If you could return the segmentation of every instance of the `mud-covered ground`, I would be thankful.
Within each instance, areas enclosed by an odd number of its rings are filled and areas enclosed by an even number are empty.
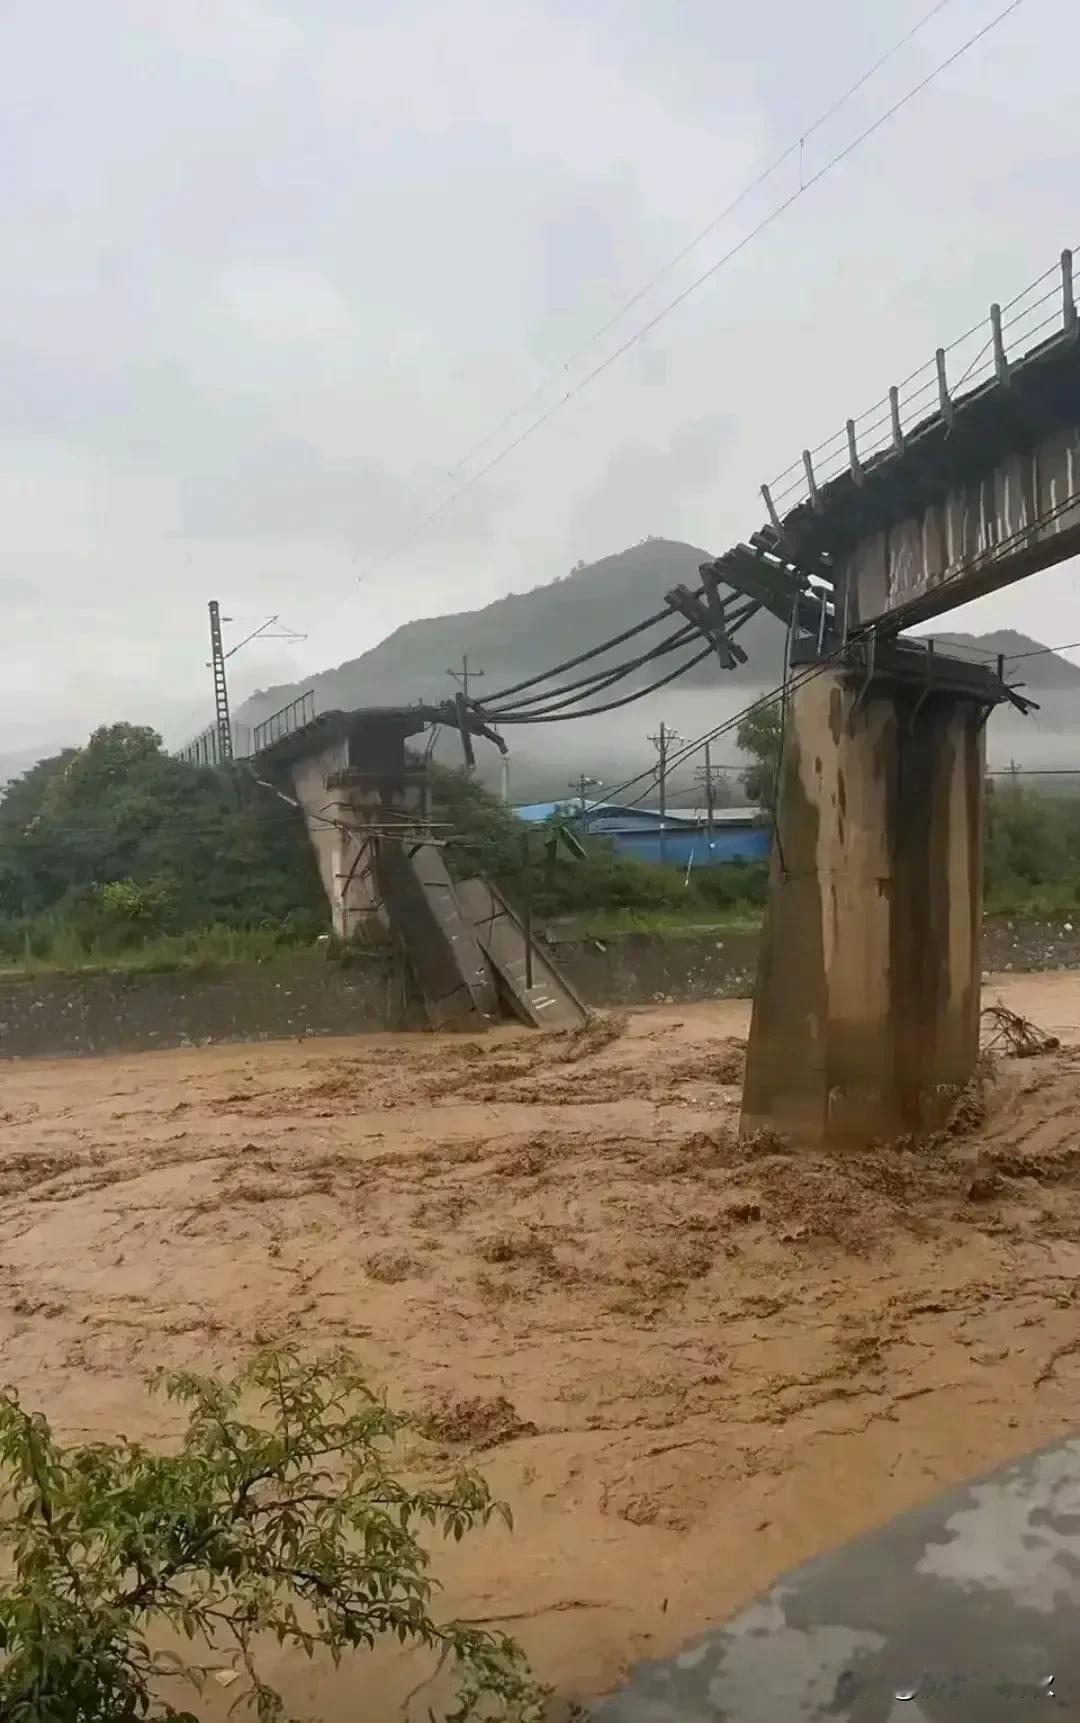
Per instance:
[[[445,1613],[505,1626],[524,1640],[541,1675],[574,1695],[608,1688],[635,1659],[667,1652],[788,1567],[968,1475],[1076,1425],[1080,1363],[1080,977],[1013,977],[987,989],[1063,1037],[1059,1051],[1029,1060],[1002,1059],[946,1140],[856,1155],[791,1155],[779,1141],[740,1145],[735,1134],[747,1006],[737,1003],[660,1008],[603,1020],[570,1040],[503,1031],[481,1041],[415,1036],[296,1042],[5,1067],[0,1075],[0,1374],[72,1436],[169,1434],[176,1416],[144,1396],[142,1374],[159,1363],[226,1367],[259,1343],[348,1344],[396,1400],[439,1414],[443,1442],[432,1463],[476,1462],[515,1509],[516,1531],[484,1533],[439,1561]],[[360,1707],[356,1672],[278,1660],[267,1663],[295,1711],[327,1719],[399,1715],[398,1698],[423,1672],[413,1653],[381,1663]]]

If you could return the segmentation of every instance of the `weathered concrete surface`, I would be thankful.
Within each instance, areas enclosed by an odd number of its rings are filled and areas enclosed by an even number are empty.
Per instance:
[[[1023,453],[1010,453],[969,476],[959,477],[942,495],[940,488],[918,511],[890,519],[855,544],[838,574],[852,580],[852,621],[905,611],[905,623],[930,618],[966,601],[1072,557],[1080,547],[1080,427],[1054,431]]]
[[[203,971],[20,977],[0,984],[0,1058],[79,1055],[146,1050],[221,1041],[254,1041],[293,1036],[341,1035],[417,1021],[404,993],[399,967],[387,959],[369,959],[346,969],[314,957],[264,964],[234,964]]]
[[[535,1028],[563,1030],[582,1028],[588,1020],[587,1009],[543,944],[533,936],[530,954],[527,950],[524,927],[502,894],[487,880],[480,876],[457,883],[453,892],[506,996],[518,1016]]]
[[[844,669],[825,669],[798,686],[792,698],[781,777],[769,897],[763,932],[743,1102],[743,1129],[767,1126],[796,1138],[858,1142],[936,1127],[971,1074],[978,1055],[984,746],[980,704],[936,688],[928,699],[916,684],[876,678],[864,694],[857,679]]]
[[[393,926],[421,994],[432,1028],[471,1030],[488,1028],[498,1017],[498,994],[472,923],[463,912],[439,849],[431,843],[405,845],[391,840],[381,840],[376,850],[376,878]]]
[[[338,824],[344,814],[339,799],[328,792],[327,781],[347,765],[348,752],[346,739],[338,738],[314,753],[296,760],[291,766],[292,787],[302,809],[309,837],[314,850],[323,888],[330,906],[333,929],[339,938],[348,939],[357,925],[373,913],[378,896],[361,853],[362,837]]]
[[[623,1690],[593,1709],[596,1723],[839,1723],[970,1723],[1080,1713],[1080,1440],[1072,1439],[1008,1465],[785,1577],[762,1599],[670,1660],[643,1665]]]
[[[555,938],[552,942],[560,967],[588,1004],[617,1006],[669,1002],[691,1002],[719,998],[749,998],[753,991],[760,939],[756,930],[718,931],[682,936],[660,936],[643,933],[604,938]]]
[[[407,759],[405,739],[423,728],[422,721],[405,709],[375,709],[323,715],[317,724],[285,737],[259,757],[264,769],[287,775],[303,813],[331,911],[333,930],[343,941],[387,931],[377,873],[376,852],[379,835],[398,826],[414,826],[426,806],[426,773]]]

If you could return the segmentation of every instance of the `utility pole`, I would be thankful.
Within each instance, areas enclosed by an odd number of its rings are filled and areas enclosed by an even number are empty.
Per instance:
[[[226,661],[252,641],[260,638],[296,641],[304,640],[308,637],[282,624],[277,614],[267,618],[228,651],[224,650],[222,626],[236,619],[221,616],[219,601],[213,600],[208,602],[211,656],[205,667],[212,669],[215,709],[215,721],[180,753],[197,764],[227,765],[235,758],[226,672]]]
[[[711,763],[711,743],[707,740],[704,745],[704,782],[707,817],[707,836],[711,847],[714,830],[714,792]]]
[[[594,787],[601,788],[601,780],[581,772],[577,779],[570,781],[569,787],[577,791],[580,810],[583,815],[586,811],[587,805],[587,790]]]
[[[721,785],[725,785],[725,775],[722,768],[713,768],[711,761],[711,743],[704,742],[704,765],[697,774],[697,781],[703,785],[706,805],[708,838],[711,844],[714,835],[715,819],[715,810],[717,803],[717,778]]]
[[[446,673],[456,680],[461,686],[464,698],[468,701],[470,679],[481,679],[485,673],[483,669],[476,669],[470,670],[468,652],[463,652],[460,669],[449,668]]]
[[[215,707],[215,715],[218,750],[218,763],[232,762],[233,757],[232,735],[221,625],[220,607],[218,601],[208,601]]]
[[[650,734],[647,739],[654,743],[658,751],[658,776],[659,808],[661,820],[660,833],[659,856],[662,865],[666,860],[666,834],[665,830],[667,806],[667,767],[669,750],[672,744],[682,739],[675,730],[669,728],[661,720],[658,733]]]

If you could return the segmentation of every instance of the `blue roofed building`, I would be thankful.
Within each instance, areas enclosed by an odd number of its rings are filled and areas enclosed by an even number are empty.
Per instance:
[[[606,803],[605,802],[533,803],[515,808],[516,816],[530,823],[543,823],[557,813],[570,820],[581,835],[602,837],[610,841],[616,854],[654,863],[662,862],[685,869],[734,861],[767,861],[771,844],[771,821],[763,810],[747,806],[715,808],[710,825],[707,809],[669,809],[663,817],[657,808]]]

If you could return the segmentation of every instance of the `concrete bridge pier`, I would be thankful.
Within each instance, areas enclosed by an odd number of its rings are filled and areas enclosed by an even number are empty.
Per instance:
[[[741,1123],[744,1132],[767,1126],[796,1140],[860,1144],[939,1127],[976,1066],[979,1048],[985,719],[1006,690],[989,670],[898,641],[861,646],[847,660],[824,664],[791,692],[781,768],[771,878],[753,1010]]]
[[[464,913],[440,848],[429,827],[429,771],[406,744],[426,727],[427,716],[417,707],[387,707],[323,713],[271,744],[258,756],[263,769],[289,780],[312,842],[336,933],[341,940],[383,946],[401,960],[434,1028],[484,1029],[497,1017],[499,1005],[495,981],[487,966],[476,928]]]
[[[386,936],[388,924],[377,872],[373,835],[416,828],[426,815],[427,779],[424,769],[408,760],[406,741],[423,730],[424,722],[409,708],[389,708],[325,714],[277,744],[274,751],[280,764],[287,766],[295,795],[303,811],[331,911],[334,932],[343,940]]]

